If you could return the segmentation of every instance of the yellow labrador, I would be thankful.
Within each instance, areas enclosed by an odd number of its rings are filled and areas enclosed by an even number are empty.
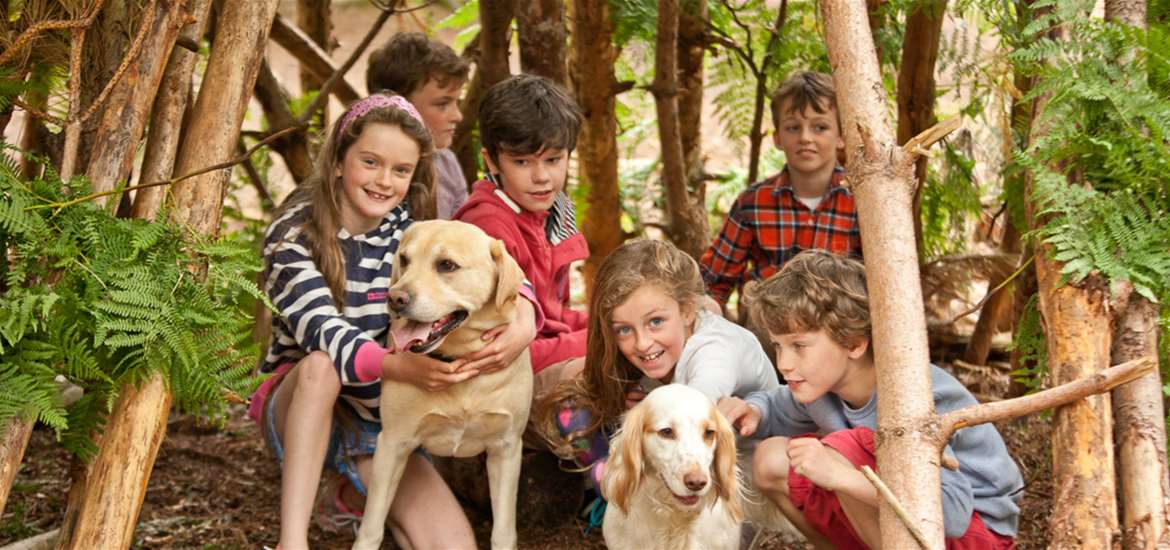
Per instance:
[[[515,507],[522,452],[521,437],[528,419],[533,380],[527,349],[508,367],[431,393],[410,384],[383,380],[380,406],[382,425],[374,456],[374,465],[364,517],[353,549],[378,549],[383,538],[385,520],[410,453],[420,445],[434,455],[464,457],[486,452],[494,522],[491,538],[492,549],[516,548],[517,542],[515,526]],[[524,274],[502,244],[471,224],[439,220],[414,223],[403,235],[393,267],[389,299],[394,318],[390,328],[397,348],[455,359],[483,348],[482,332],[515,319],[515,305]]]

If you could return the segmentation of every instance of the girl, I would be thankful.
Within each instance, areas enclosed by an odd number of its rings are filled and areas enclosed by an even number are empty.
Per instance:
[[[524,349],[535,333],[532,307],[521,302],[519,320],[487,335],[496,340],[479,353],[450,363],[382,348],[389,320],[386,300],[393,255],[413,213],[423,219],[434,216],[431,137],[414,107],[400,96],[377,94],[354,103],[334,125],[319,157],[316,176],[302,185],[277,211],[264,239],[265,288],[279,312],[272,318],[272,337],[260,371],[274,373],[253,396],[251,411],[278,459],[282,461],[280,550],[308,549],[309,520],[324,463],[337,473],[336,490],[324,494],[325,507],[335,507],[337,514],[323,514],[325,524],[341,518],[358,519],[371,459],[380,425],[378,410],[382,376],[438,390],[507,364]],[[390,513],[393,535],[404,548],[475,548],[472,530],[450,490],[422,454],[410,458]]]
[[[716,402],[719,398],[778,388],[779,383],[768,358],[752,333],[703,308],[707,300],[697,262],[668,242],[641,239],[623,244],[605,259],[597,272],[590,309],[585,370],[580,378],[561,386],[542,402],[543,433],[550,434],[553,450],[565,458],[571,456],[583,467],[591,465],[591,476],[598,487],[608,447],[605,433],[616,426],[621,415],[643,397],[646,391],[663,384],[680,383],[697,389]],[[572,405],[548,415],[548,409],[568,403]]]

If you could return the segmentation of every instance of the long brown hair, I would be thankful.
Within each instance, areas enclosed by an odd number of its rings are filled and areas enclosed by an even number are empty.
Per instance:
[[[412,219],[423,220],[434,218],[436,209],[434,197],[433,141],[424,124],[406,111],[396,107],[374,107],[345,125],[346,111],[333,125],[329,136],[317,158],[315,174],[296,188],[275,212],[274,220],[292,207],[308,202],[307,215],[303,231],[309,243],[314,261],[326,280],[336,304],[344,305],[345,268],[343,255],[336,236],[341,229],[340,200],[342,190],[338,173],[346,152],[369,124],[385,124],[399,128],[419,145],[420,156],[404,199]]]
[[[603,426],[614,423],[623,414],[626,389],[628,385],[641,379],[643,375],[619,350],[612,327],[612,311],[622,304],[638,289],[653,284],[677,302],[684,311],[698,312],[706,290],[696,261],[669,242],[653,240],[635,240],[623,244],[606,257],[595,276],[589,313],[585,367],[580,379],[566,382],[554,389],[537,404],[536,419],[554,451],[563,456],[568,454],[568,439],[591,433]],[[554,423],[556,410],[565,405],[587,409],[592,416],[590,425],[562,439]]]

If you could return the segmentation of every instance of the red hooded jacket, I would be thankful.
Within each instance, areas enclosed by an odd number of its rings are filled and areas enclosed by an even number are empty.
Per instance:
[[[544,322],[530,348],[533,371],[538,372],[555,363],[585,355],[587,314],[569,308],[569,268],[571,263],[588,257],[588,246],[582,234],[576,233],[556,245],[551,244],[545,233],[545,223],[549,212],[516,211],[496,194],[497,187],[489,181],[482,180],[475,183],[468,201],[454,214],[453,219],[477,225],[492,237],[502,240],[508,252],[517,262],[534,288],[539,305],[543,311]]]

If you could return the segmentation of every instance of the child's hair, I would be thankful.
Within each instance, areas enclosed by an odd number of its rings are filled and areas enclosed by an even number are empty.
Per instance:
[[[367,87],[370,91],[389,90],[408,96],[422,88],[428,81],[433,80],[441,87],[445,88],[455,82],[461,83],[467,80],[471,64],[459,56],[447,45],[431,40],[424,34],[416,32],[397,33],[384,45],[371,53],[366,75]]]
[[[638,289],[652,284],[678,302],[684,311],[698,312],[706,292],[696,261],[671,243],[657,240],[635,240],[623,244],[606,257],[596,273],[590,301],[585,368],[580,379],[550,393],[540,404],[558,409],[566,401],[592,412],[591,424],[581,431],[589,434],[602,425],[615,420],[624,412],[625,393],[628,385],[641,379],[643,375],[618,349],[612,326],[612,311],[621,305]],[[552,420],[554,411],[546,411],[536,417],[542,422]],[[559,434],[553,424],[541,428],[547,434]],[[560,443],[554,436],[550,441]]]
[[[493,162],[498,162],[498,154],[502,151],[510,154],[527,155],[546,149],[562,149],[571,152],[575,147],[582,122],[582,115],[579,107],[567,91],[547,78],[520,73],[492,86],[485,95],[479,109],[480,140]]]
[[[434,218],[436,208],[433,195],[434,173],[432,165],[433,145],[430,134],[415,109],[403,97],[376,94],[353,103],[334,124],[327,140],[318,154],[315,174],[297,187],[274,214],[274,220],[291,207],[308,202],[307,215],[303,232],[309,242],[313,258],[328,284],[335,303],[342,305],[344,298],[345,272],[344,259],[337,238],[341,225],[339,200],[342,194],[339,171],[347,150],[359,137],[367,126],[373,124],[385,124],[397,127],[419,145],[420,156],[404,199],[412,219],[423,220]]]
[[[816,113],[823,114],[829,109],[837,110],[836,92],[831,76],[825,73],[806,71],[800,71],[791,75],[776,89],[771,98],[772,117],[774,126],[779,128],[779,122],[783,114],[781,109],[787,99],[787,111],[801,113],[807,108],[812,108]],[[838,113],[838,127],[840,125]]]
[[[778,272],[766,280],[747,288],[746,297],[753,323],[775,334],[785,334],[823,330],[839,345],[849,348],[869,339],[871,328],[864,268],[859,261],[822,250],[813,249],[799,253]]]

